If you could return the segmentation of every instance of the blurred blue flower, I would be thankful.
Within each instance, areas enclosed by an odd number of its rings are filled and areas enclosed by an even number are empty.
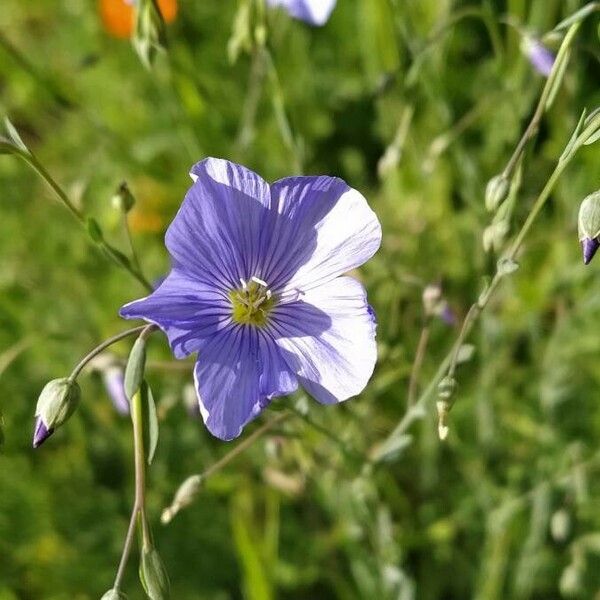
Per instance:
[[[177,359],[199,351],[194,376],[201,414],[209,430],[224,441],[237,437],[246,423],[256,417],[274,398],[294,392],[301,385],[322,404],[338,403],[363,391],[376,363],[375,320],[361,283],[343,274],[363,264],[378,250],[381,240],[381,225],[362,195],[337,177],[291,177],[269,185],[255,173],[239,165],[223,160],[209,158],[195,165],[190,173],[194,182],[166,235],[166,245],[172,257],[172,269],[163,284],[147,297],[125,305],[120,311],[124,318],[141,318],[158,325],[166,334]]]
[[[130,406],[124,387],[124,371],[120,366],[112,365],[102,371],[102,379],[107,392],[117,412],[122,415],[128,415],[130,412]]]
[[[322,26],[327,22],[336,4],[336,0],[267,0],[268,4],[273,7],[281,6],[293,17],[315,26]]]
[[[532,37],[528,36],[523,39],[523,50],[533,67],[541,74],[546,77],[550,76],[555,60],[555,55],[545,46],[538,40]]]

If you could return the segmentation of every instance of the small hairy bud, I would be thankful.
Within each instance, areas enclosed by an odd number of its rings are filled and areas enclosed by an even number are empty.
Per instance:
[[[177,491],[171,505],[162,512],[161,521],[164,524],[168,524],[180,510],[190,505],[194,500],[200,491],[202,484],[202,476],[197,474],[189,477],[183,482]]]
[[[132,209],[135,204],[135,199],[126,182],[122,182],[117,189],[111,201],[114,208],[124,213],[128,213]]]
[[[502,173],[490,179],[486,187],[485,198],[485,205],[487,210],[491,212],[495,211],[507,197],[509,192],[509,181]]]
[[[38,399],[35,413],[36,419],[33,440],[33,447],[37,448],[58,428],[66,422],[77,408],[80,398],[80,388],[76,381],[66,378],[51,380],[43,389]]]
[[[582,202],[580,206],[578,218],[578,229],[579,239],[582,246],[584,264],[589,264],[600,246],[600,190],[587,196]]]

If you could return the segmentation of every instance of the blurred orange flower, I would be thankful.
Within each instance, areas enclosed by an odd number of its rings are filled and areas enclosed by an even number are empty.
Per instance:
[[[130,38],[134,29],[134,0],[99,0],[99,10],[105,30],[110,34],[119,38]],[[162,15],[166,23],[171,23],[176,17],[178,9],[178,5],[177,0],[158,0],[158,5]]]

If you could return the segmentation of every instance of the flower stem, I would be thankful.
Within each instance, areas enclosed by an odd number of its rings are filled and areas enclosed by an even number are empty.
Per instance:
[[[69,211],[84,229],[88,232],[88,221],[84,215],[69,198],[63,189],[43,166],[31,151],[17,153],[47,184],[52,190],[60,201]],[[94,241],[100,248],[120,266],[129,273],[144,287],[149,291],[152,291],[152,286],[136,266],[133,265],[128,261],[112,246],[102,238]]]
[[[132,549],[138,517],[140,518],[142,534],[142,544],[146,550],[152,543],[146,516],[145,501],[146,472],[143,436],[143,416],[141,391],[138,391],[132,398],[131,414],[133,429],[135,475],[135,488],[134,503],[121,557],[113,586],[116,591],[120,589],[126,566]]]
[[[287,412],[283,412],[262,425],[244,440],[239,443],[231,450],[204,471],[196,475],[199,482],[204,482],[208,478],[231,462],[235,458],[247,449],[263,435],[281,423],[289,417],[291,413]],[[162,512],[161,520],[163,524],[168,524],[183,507],[176,499],[167,507]],[[193,498],[186,498],[185,507],[191,502]]]
[[[426,413],[425,409],[429,399],[444,376],[453,377],[457,367],[460,350],[482,312],[488,304],[506,273],[501,267],[502,262],[514,262],[529,231],[539,215],[564,170],[579,148],[588,137],[587,129],[578,140],[558,161],[553,171],[533,205],[526,219],[501,259],[489,285],[470,308],[464,320],[456,340],[439,366],[437,371],[427,387],[416,402],[408,407],[406,413],[391,434],[373,452],[373,460],[377,462],[386,456],[387,452],[408,429],[413,422],[422,418]],[[505,173],[512,167],[514,157],[519,157],[527,141],[534,135],[546,105],[550,92],[551,75],[545,87],[532,120],[508,163]],[[553,73],[555,73],[560,60],[564,60],[578,26],[574,24],[566,35],[560,48]],[[588,127],[590,133],[597,128],[597,124],[593,121]]]
[[[410,408],[415,402],[417,392],[418,380],[421,368],[426,352],[428,344],[430,332],[430,323],[429,319],[426,319],[421,331],[420,337],[418,342],[417,349],[411,371],[408,390],[407,405]]]
[[[88,363],[95,357],[109,347],[119,341],[125,338],[138,333],[143,333],[147,326],[143,325],[122,332],[106,340],[89,352],[74,368],[69,378],[71,380],[75,380],[87,363]]]

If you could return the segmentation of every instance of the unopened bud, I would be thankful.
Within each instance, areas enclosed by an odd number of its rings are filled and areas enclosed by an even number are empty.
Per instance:
[[[169,598],[169,589],[170,587],[168,575],[161,559],[156,549],[152,547],[143,549],[140,564],[140,579],[146,593],[152,600],[165,600]]]
[[[578,229],[579,239],[582,246],[584,264],[589,264],[600,246],[600,190],[587,196],[582,202],[580,206],[578,218]]]
[[[438,387],[438,397],[443,400],[448,400],[453,395],[455,391],[457,386],[457,382],[454,378],[450,376],[446,376],[439,382]]]
[[[135,30],[133,39],[133,43],[136,51],[142,62],[146,68],[151,69],[157,53],[166,49],[166,33],[164,20],[155,0],[139,0],[136,12]]]
[[[80,388],[76,381],[65,378],[51,380],[43,389],[38,400],[35,413],[36,419],[33,440],[33,447],[37,448],[58,428],[66,422],[77,408],[80,398]]]
[[[509,181],[502,173],[490,179],[486,187],[485,198],[485,205],[487,210],[491,212],[495,211],[506,198],[507,198],[509,190]]]
[[[180,510],[190,505],[194,500],[200,491],[202,483],[202,476],[198,474],[188,477],[180,486],[176,493],[172,503],[169,507],[164,510],[161,516],[161,522],[165,525],[169,523]]]
[[[119,590],[113,588],[105,593],[102,597],[101,600],[127,600],[127,597],[124,593]]]
[[[111,201],[114,208],[124,213],[128,213],[132,209],[135,204],[135,199],[126,182],[122,182],[117,189]]]

